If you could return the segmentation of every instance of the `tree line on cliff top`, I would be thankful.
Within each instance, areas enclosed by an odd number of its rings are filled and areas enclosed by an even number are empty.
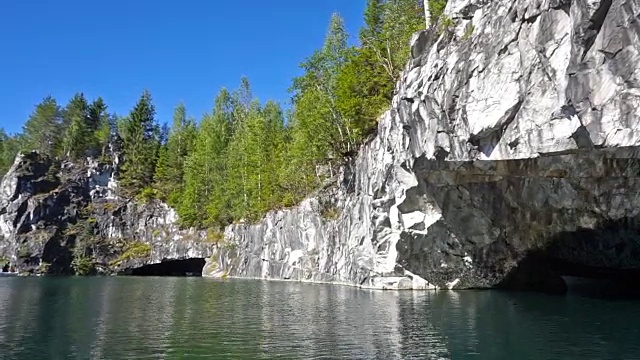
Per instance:
[[[298,202],[331,176],[338,165],[355,152],[364,139],[376,130],[378,118],[390,104],[394,86],[408,58],[410,36],[424,27],[425,21],[421,0],[368,0],[358,46],[349,46],[343,20],[339,14],[332,14],[324,43],[301,64],[304,74],[293,79],[289,90],[292,96],[291,108],[286,111],[275,101],[261,102],[253,96],[249,80],[243,77],[237,90],[221,89],[215,98],[213,109],[198,120],[188,116],[184,103],[176,106],[171,125],[160,125],[156,116],[151,94],[145,90],[129,114],[121,117],[110,113],[103,99],[88,100],[79,92],[63,107],[51,96],[36,105],[21,134],[10,136],[0,130],[0,172],[6,172],[18,151],[37,150],[55,157],[78,160],[87,156],[106,157],[115,143],[123,157],[119,172],[120,188],[123,196],[137,198],[142,201],[158,198],[176,209],[184,226],[219,227],[241,219],[255,220],[271,209],[290,206]],[[433,0],[428,3],[432,15],[438,16],[446,1]]]

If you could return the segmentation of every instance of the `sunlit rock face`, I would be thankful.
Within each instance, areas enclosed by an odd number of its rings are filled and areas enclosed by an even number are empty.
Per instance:
[[[0,184],[0,258],[2,262],[9,261],[20,271],[26,273],[70,274],[74,272],[72,262],[79,251],[94,263],[97,273],[127,273],[138,267],[165,261],[209,257],[216,245],[206,241],[203,232],[179,229],[175,211],[159,201],[144,203],[117,196],[117,183],[115,175],[117,164],[101,164],[92,158],[82,162],[60,162],[35,152],[18,155],[13,165]]]
[[[640,125],[640,1],[500,0],[488,1],[450,0],[444,13],[452,25],[447,28],[434,23],[434,29],[413,36],[411,58],[398,84],[391,109],[380,119],[376,137],[362,146],[356,158],[345,167],[335,187],[315,195],[294,208],[271,212],[259,224],[238,224],[226,228],[227,244],[206,267],[209,274],[343,283],[376,288],[482,288],[504,285],[522,289],[545,287],[546,282],[561,290],[556,279],[538,281],[528,275],[544,267],[547,276],[607,274],[614,277],[625,271],[640,270],[640,233],[636,225],[640,208]],[[534,266],[517,266],[535,256]]]

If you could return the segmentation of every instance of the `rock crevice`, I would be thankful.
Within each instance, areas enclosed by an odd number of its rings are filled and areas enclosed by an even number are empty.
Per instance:
[[[640,257],[633,256],[640,231],[629,225],[638,219],[640,198],[640,81],[640,30],[640,2],[629,0],[550,1],[498,0],[494,1],[450,0],[444,13],[455,25],[445,30],[434,28],[415,35],[412,40],[411,58],[396,89],[391,109],[381,117],[376,137],[364,144],[334,189],[313,195],[297,207],[271,212],[258,224],[236,224],[225,229],[230,248],[218,250],[208,265],[213,275],[224,273],[234,276],[333,282],[384,289],[485,288],[509,284],[514,288],[562,290],[561,272],[598,268],[612,274],[640,270]],[[628,235],[622,240],[609,236],[590,237],[590,245],[563,240],[600,229],[604,224],[615,224],[616,230]],[[324,218],[322,206],[328,196],[338,211],[335,218]],[[612,249],[626,260],[598,254],[595,248]],[[549,276],[537,279],[521,269],[536,269]]]

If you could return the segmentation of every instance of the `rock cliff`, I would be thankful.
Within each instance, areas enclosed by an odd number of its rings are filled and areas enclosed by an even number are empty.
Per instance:
[[[75,273],[88,274],[135,273],[147,265],[179,260],[202,259],[210,256],[215,246],[200,232],[180,230],[176,224],[175,212],[162,203],[155,201],[144,203],[121,198],[116,195],[117,184],[114,174],[117,164],[102,164],[90,159],[84,163],[58,162],[36,152],[19,155],[0,185],[0,259],[12,262],[22,273],[70,274]]]
[[[101,164],[90,159],[83,164],[59,163],[37,153],[20,155],[0,185],[0,256],[27,272],[57,274],[82,273],[153,273],[157,264],[195,259],[203,261],[188,266],[198,272],[205,258],[204,275],[217,277],[228,276],[338,283],[380,289],[451,289],[503,287],[561,292],[566,287],[562,275],[635,280],[640,273],[640,0],[450,0],[440,21],[412,38],[411,58],[398,84],[391,108],[380,118],[376,136],[362,146],[331,184],[292,208],[269,212],[258,224],[236,224],[226,227],[223,241],[208,241],[207,233],[177,228],[175,212],[156,200],[145,203],[117,197],[116,164]]]
[[[634,277],[640,270],[640,232],[638,227],[640,191],[640,0],[449,0],[443,20],[412,39],[412,57],[397,87],[392,106],[380,119],[376,137],[361,147],[358,156],[344,168],[336,185],[318,193],[295,208],[271,212],[258,224],[237,224],[226,228],[227,246],[219,249],[204,269],[210,275],[230,274],[234,276],[333,282],[377,288],[480,288],[503,286],[514,288],[563,291],[562,274],[595,277]]]

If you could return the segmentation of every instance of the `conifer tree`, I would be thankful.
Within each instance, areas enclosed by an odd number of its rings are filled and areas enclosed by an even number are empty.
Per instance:
[[[347,62],[340,70],[338,77],[337,95],[339,112],[348,120],[356,139],[362,139],[375,130],[377,123],[377,119],[390,104],[393,94],[393,87],[408,57],[409,51],[409,40],[413,33],[424,27],[424,10],[421,6],[422,2],[418,2],[414,0],[369,0],[365,12],[365,26],[361,29],[360,36],[361,47],[356,49],[351,53]]]
[[[61,129],[62,120],[61,117],[61,110],[55,99],[50,96],[46,96],[41,103],[37,104],[33,112],[23,127],[23,137],[24,141],[22,145],[23,150],[28,151],[35,150],[53,156],[57,155],[60,147]]]
[[[262,116],[264,119],[264,126],[265,142],[264,149],[266,158],[264,183],[263,188],[266,210],[269,210],[282,204],[283,193],[280,190],[280,172],[286,161],[284,154],[286,147],[285,142],[286,140],[285,135],[284,114],[281,106],[277,103],[269,100],[265,105],[262,111]]]
[[[201,227],[221,227],[239,219],[255,220],[271,209],[294,204],[319,186],[326,177],[334,174],[335,166],[354,154],[358,146],[376,127],[378,117],[391,101],[395,82],[408,57],[408,43],[413,32],[424,28],[425,9],[420,0],[368,0],[364,16],[365,25],[360,32],[360,46],[349,47],[343,19],[333,13],[323,45],[301,64],[303,74],[292,80],[292,103],[286,117],[280,105],[274,102],[261,103],[253,96],[249,80],[243,76],[238,89],[232,93],[223,88],[216,97],[213,112],[204,115],[199,124],[187,118],[185,106],[181,104],[176,108],[171,126],[159,127],[155,119],[155,110],[149,91],[144,91],[127,117],[120,118],[107,112],[107,106],[100,97],[89,104],[82,93],[76,94],[62,111],[52,97],[45,98],[34,110],[19,136],[9,136],[0,129],[0,174],[9,168],[18,149],[38,150],[54,156],[80,157],[106,155],[110,145],[123,156],[119,174],[120,186],[124,196],[149,195],[158,196],[177,210],[183,225]],[[428,12],[434,17],[440,16],[447,0],[428,0]]]
[[[88,126],[88,104],[86,99],[82,93],[77,93],[68,103],[63,112],[63,122],[62,129],[64,131],[61,144],[62,148],[62,156],[74,158],[78,158],[86,154],[87,149],[92,145],[91,142],[93,134]]]
[[[99,97],[88,106],[88,116],[87,125],[89,132],[93,134],[91,141],[91,151],[95,154],[99,154],[104,155],[113,131],[114,121],[107,111],[108,108],[101,97]]]
[[[196,127],[194,121],[187,119],[185,106],[181,102],[174,112],[173,123],[171,127],[166,145],[161,147],[156,170],[155,185],[162,199],[167,201],[171,206],[177,206],[179,201],[183,186],[184,164],[192,148],[196,133]]]
[[[12,166],[20,146],[18,137],[9,135],[5,132],[4,128],[0,128],[0,179],[4,176],[11,166]]]
[[[342,19],[338,14],[333,14],[329,28],[323,47],[309,58],[301,65],[305,72],[302,76],[295,78],[292,87],[293,95],[294,115],[297,129],[292,133],[294,143],[293,148],[298,150],[305,160],[312,163],[322,161],[340,156],[343,152],[350,151],[354,145],[354,139],[350,132],[349,124],[344,119],[337,106],[337,86],[338,74],[348,55],[347,37]],[[304,144],[308,144],[308,149],[304,150]]]
[[[135,106],[131,111],[128,117],[122,120],[119,131],[123,142],[123,146],[124,160],[121,169],[121,186],[125,194],[132,195],[137,194],[152,184],[159,145],[159,129],[155,119],[155,110],[150,93],[145,90]]]
[[[205,114],[201,122],[193,148],[188,154],[184,166],[184,187],[179,208],[182,223],[191,226],[199,226],[219,224],[226,224],[228,220],[228,207],[226,203],[228,196],[225,191],[226,181],[225,157],[231,131],[232,117],[231,103],[232,99],[227,89],[222,89],[216,98],[213,114]]]

